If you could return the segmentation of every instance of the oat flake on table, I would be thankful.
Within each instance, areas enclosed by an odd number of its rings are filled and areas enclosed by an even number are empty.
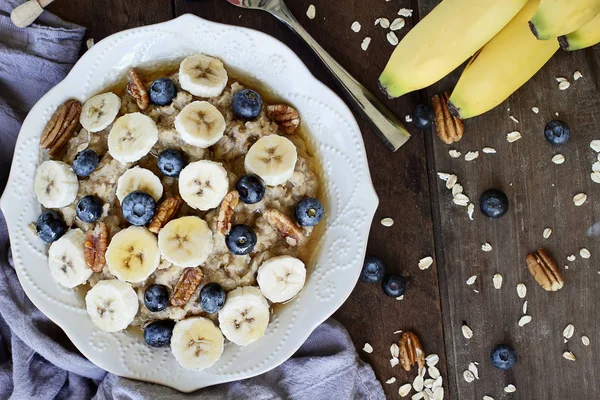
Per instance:
[[[392,356],[392,357],[396,358],[399,357],[399,348],[398,344],[394,343],[390,346],[390,352]]]
[[[436,379],[441,376],[440,375],[439,369],[438,369],[434,366],[429,366],[428,370],[429,376],[430,376],[434,379]]]
[[[384,217],[386,218],[381,219],[380,223],[385,227],[389,227],[393,226],[394,222],[394,220],[393,219],[389,217]]]
[[[386,381],[386,384],[394,384],[392,383],[396,382],[396,378],[394,377],[390,378]]]
[[[590,146],[595,152],[600,153],[600,140],[592,140],[590,144]]]
[[[424,380],[423,376],[419,375],[417,375],[414,380],[413,383],[413,388],[416,392],[420,392],[423,390],[424,386]]]
[[[552,232],[552,229],[548,227],[544,229],[543,234],[543,238],[547,239],[551,236]]]
[[[576,257],[575,255],[569,255],[567,258],[567,260],[571,262],[574,261],[575,261]]]
[[[409,394],[412,389],[412,385],[410,383],[406,383],[399,388],[399,394],[401,397],[405,397]]]
[[[479,152],[477,151],[469,151],[465,156],[465,161],[470,161],[474,160],[479,157]]]
[[[504,388],[504,392],[509,393],[513,393],[517,390],[516,389],[515,385],[511,384],[509,384]]]
[[[390,359],[390,365],[392,368],[399,364],[399,359],[396,357],[392,357],[394,358]]]
[[[382,28],[386,29],[389,28],[390,24],[390,23],[389,19],[385,18],[381,18],[380,20],[379,18],[379,24]]]
[[[397,14],[400,16],[405,17],[411,17],[413,12],[413,10],[411,9],[403,8],[399,10]]]
[[[469,198],[465,195],[461,193],[460,193],[455,196],[454,195],[453,202],[456,204],[460,206],[468,206],[469,202]]]
[[[478,368],[476,364],[472,362],[471,362],[468,367],[468,370],[472,372],[473,376],[476,378],[474,379],[480,379],[479,376],[478,372]]]
[[[473,332],[469,326],[465,324],[463,324],[461,329],[462,331],[463,336],[467,339],[471,339],[473,336]]]
[[[369,343],[365,343],[363,349],[364,352],[369,353],[369,354],[373,352],[373,348]]]
[[[565,161],[565,157],[561,154],[556,154],[556,155],[552,157],[552,162],[558,165],[563,164]]]
[[[519,319],[518,324],[521,328],[522,327],[527,324],[531,322],[532,320],[532,316],[528,315],[524,315]]]
[[[515,131],[507,134],[507,141],[510,143],[512,143],[518,140],[522,137],[520,132],[516,131]]]
[[[539,108],[537,107],[532,107],[532,111],[536,114],[540,113],[539,112]]]
[[[513,116],[511,114],[509,117],[513,122],[518,123],[520,122]]]
[[[470,203],[468,206],[467,210],[468,216],[471,221],[473,220],[474,206],[474,204]]]
[[[582,248],[581,250],[580,248],[580,256],[585,259],[589,259],[591,256],[591,255],[590,251],[586,248]]]
[[[583,193],[578,193],[580,194],[576,194],[573,198],[573,201],[575,205],[575,206],[579,206],[583,205],[586,201],[587,199],[587,195]]]
[[[494,400],[494,398],[490,396],[483,396],[483,400]]]
[[[496,152],[497,151],[493,148],[491,147],[484,147],[482,151],[487,154],[495,154]]]
[[[430,256],[428,256],[421,259],[418,264],[419,269],[424,270],[428,269],[433,263],[433,258]]]
[[[570,351],[566,351],[563,353],[563,357],[568,360],[571,361],[575,361],[576,359],[575,355]]]
[[[491,250],[493,249],[491,245],[492,244],[490,244],[486,242],[481,247],[482,251],[487,252],[493,251]]]
[[[386,36],[386,37],[388,41],[392,46],[396,46],[399,42],[399,40],[395,33],[392,31],[390,31]]]
[[[457,183],[457,184],[454,185],[452,189],[452,194],[454,198],[457,194],[459,194],[463,193],[463,186]]]
[[[461,152],[458,151],[454,149],[450,149],[449,152],[450,157],[455,158],[459,158],[461,156]]]
[[[592,181],[595,183],[600,183],[600,172],[598,171],[593,171],[590,176]]]
[[[451,175],[451,174],[440,172],[437,173],[437,174],[440,179],[444,181],[447,181]]]
[[[468,370],[465,370],[463,373],[464,380],[468,383],[474,382],[475,378],[472,372]]]
[[[501,289],[503,281],[503,278],[501,274],[497,273],[492,277],[493,284],[495,289]]]
[[[579,71],[575,71],[573,75],[573,79],[576,81],[582,78],[583,76],[581,72]]]
[[[590,344],[590,340],[587,335],[582,335],[581,340],[583,345],[585,346],[589,346]]]
[[[526,297],[527,289],[526,285],[523,283],[519,283],[516,288],[517,292],[518,295],[521,299]]]
[[[466,282],[467,285],[472,285],[476,282],[477,276],[478,275],[474,275],[470,277],[469,277],[467,281]]]
[[[592,165],[592,171],[596,172],[600,172],[600,161],[595,161]],[[600,153],[598,156],[600,157]]]
[[[528,302],[529,301],[525,300],[522,307],[522,312],[523,314],[527,314]]]
[[[567,339],[569,339],[573,336],[574,332],[574,326],[573,324],[569,324],[564,328],[563,333],[563,337]]]
[[[402,29],[405,25],[405,20],[402,18],[397,18],[391,23],[390,28],[392,31],[396,31]]]
[[[371,37],[365,37],[362,42],[361,45],[361,49],[364,51],[366,51],[368,48],[371,42]]]
[[[561,91],[568,89],[570,86],[571,85],[570,82],[569,82],[565,80],[565,81],[560,82],[558,86]]]
[[[413,121],[412,116],[407,114],[405,117],[405,121],[408,123],[411,123]]]
[[[457,176],[453,174],[451,175],[450,175],[446,182],[446,188],[448,189],[452,189],[453,187],[457,182]]]
[[[360,32],[361,28],[361,24],[357,21],[355,21],[351,26],[351,30],[357,33]]]
[[[439,356],[436,354],[429,354],[425,359],[426,364],[431,367],[436,365],[439,361]]]
[[[314,19],[316,15],[316,10],[315,6],[311,4],[308,8],[306,14],[309,19]]]
[[[411,397],[411,400],[420,400],[424,399],[425,395],[424,392],[419,392],[415,394]]]

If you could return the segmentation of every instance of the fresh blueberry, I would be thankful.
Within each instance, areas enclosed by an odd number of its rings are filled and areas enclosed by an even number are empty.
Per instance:
[[[376,257],[370,255],[365,258],[360,276],[360,280],[371,283],[381,282],[385,274],[385,265],[382,260]]]
[[[53,210],[49,210],[42,213],[38,218],[36,225],[36,230],[39,238],[46,243],[52,243],[61,237],[66,231],[67,227],[63,219],[59,213]]]
[[[232,104],[233,112],[240,118],[248,120],[256,118],[261,112],[263,103],[260,95],[255,91],[248,89],[244,89],[233,94]]]
[[[491,362],[495,367],[500,369],[507,370],[513,367],[517,360],[517,356],[515,350],[509,345],[502,344],[496,346],[493,350],[491,354]]]
[[[149,88],[148,91],[151,102],[156,105],[163,106],[170,104],[177,94],[177,89],[175,85],[171,79],[167,78],[159,78],[152,83]]]
[[[224,306],[226,298],[226,294],[223,288],[219,284],[215,283],[208,283],[201,289],[199,297],[199,302],[201,307],[205,312],[212,313],[216,313]]]
[[[257,242],[257,235],[249,226],[241,224],[232,227],[229,233],[225,238],[228,249],[235,255],[245,255],[252,252]]]
[[[147,344],[153,347],[164,347],[170,344],[171,339],[173,330],[175,323],[173,320],[158,320],[147,325],[144,330],[144,338]]]
[[[324,215],[324,210],[323,206],[320,201],[314,198],[309,197],[305,198],[298,203],[295,210],[295,216],[297,221],[300,226],[314,226],[318,224],[322,219]]]
[[[481,194],[480,199],[480,209],[483,214],[488,217],[493,218],[498,218],[504,215],[508,211],[509,205],[509,201],[507,196],[502,192],[496,189],[488,189]]]
[[[544,132],[545,137],[548,142],[552,144],[558,145],[566,143],[570,136],[570,129],[567,123],[563,121],[559,120],[551,120],[546,126]]]
[[[434,118],[434,114],[430,107],[426,105],[421,104],[416,106],[413,122],[416,128],[421,129],[425,129],[432,125]]]
[[[77,216],[84,222],[89,223],[95,222],[99,219],[103,212],[101,200],[97,197],[92,195],[88,195],[83,197],[78,203],[76,209]]]
[[[263,199],[265,192],[265,186],[261,178],[254,174],[248,174],[241,177],[238,181],[236,185],[236,190],[238,191],[240,200],[247,204],[254,204],[259,202]]]
[[[90,149],[85,149],[77,154],[74,159],[72,167],[73,171],[77,176],[82,178],[90,175],[94,171],[97,166],[99,162],[99,158],[98,154],[94,151]]]
[[[383,277],[382,283],[382,287],[385,294],[392,297],[398,297],[404,294],[406,289],[406,280],[402,276],[394,274],[388,274]]]
[[[169,301],[169,292],[168,288],[164,285],[158,284],[153,284],[148,287],[145,292],[144,297],[144,303],[147,309],[153,312],[163,311],[168,305]]]
[[[127,222],[131,223],[132,225],[141,226],[147,225],[152,219],[155,212],[156,204],[153,198],[147,193],[140,190],[129,193],[123,200],[121,206],[123,216]]]
[[[168,149],[159,154],[158,161],[158,167],[162,174],[169,177],[178,177],[183,168],[186,166],[185,156],[181,151],[173,149]]]

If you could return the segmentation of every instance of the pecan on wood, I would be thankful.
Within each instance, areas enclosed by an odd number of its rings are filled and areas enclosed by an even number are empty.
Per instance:
[[[263,216],[267,223],[272,227],[286,240],[287,244],[293,247],[300,243],[304,237],[302,230],[288,217],[283,213],[275,209],[266,209],[263,214]]]
[[[86,265],[95,272],[101,272],[106,264],[105,254],[109,243],[108,236],[108,229],[104,222],[99,222],[93,230],[89,229],[86,233],[84,248],[84,253]]]
[[[217,231],[223,235],[227,235],[231,228],[231,219],[233,215],[235,209],[239,202],[239,193],[235,190],[228,193],[223,200],[220,207],[217,218]]]
[[[138,106],[142,111],[148,108],[149,102],[149,96],[144,84],[140,77],[138,73],[135,69],[130,69],[127,74],[128,80],[127,89],[127,93],[135,99]]]
[[[169,303],[173,306],[183,306],[191,299],[203,278],[203,274],[200,268],[186,268],[175,287],[173,295]]]
[[[449,144],[459,141],[463,136],[464,132],[464,125],[462,120],[452,115],[449,110],[448,105],[449,94],[446,92],[440,95],[436,95],[432,98],[432,102],[435,119],[435,123],[438,136],[444,143]]]
[[[277,123],[281,131],[287,134],[291,134],[296,130],[300,123],[300,119],[298,111],[292,107],[287,105],[281,104],[271,105],[267,106],[267,116],[273,120]]]
[[[46,125],[43,131],[40,141],[40,147],[43,149],[48,149],[51,156],[57,155],[67,143],[72,136],[79,123],[80,113],[81,115],[82,105],[79,101],[71,99],[59,106]]]
[[[420,371],[425,365],[425,355],[419,339],[413,332],[404,332],[401,337],[400,342],[400,363],[405,371],[410,371],[413,366],[417,364]]]
[[[547,250],[541,248],[527,255],[526,260],[529,271],[533,276],[537,283],[547,291],[556,291],[562,288],[564,284],[564,279],[556,263]]]
[[[179,195],[175,195],[164,200],[158,207],[155,215],[147,228],[153,233],[158,234],[161,229],[176,215],[180,208],[183,203],[183,199]]]

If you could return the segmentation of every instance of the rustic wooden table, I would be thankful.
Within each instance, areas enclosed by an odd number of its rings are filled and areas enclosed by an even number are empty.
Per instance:
[[[498,399],[583,399],[600,397],[600,380],[595,361],[600,355],[600,313],[594,306],[600,299],[600,276],[598,272],[600,203],[594,202],[600,191],[590,179],[591,165],[597,155],[588,147],[591,140],[600,137],[600,47],[571,54],[561,52],[530,82],[499,107],[485,115],[466,122],[466,135],[460,143],[448,147],[438,140],[433,129],[420,133],[409,125],[414,137],[395,154],[387,150],[364,121],[359,119],[370,163],[372,177],[381,201],[371,232],[368,251],[387,260],[389,270],[406,274],[412,279],[404,301],[383,297],[379,286],[360,283],[335,317],[347,327],[362,359],[371,363],[389,398],[399,398],[398,386],[414,378],[415,372],[407,374],[398,366],[391,368],[389,347],[398,337],[394,330],[412,330],[419,335],[427,353],[438,353],[447,398],[480,399],[485,395]],[[294,0],[287,3],[310,34],[362,83],[380,97],[401,118],[439,91],[451,90],[458,76],[456,72],[431,88],[390,102],[377,90],[376,80],[393,49],[385,37],[387,30],[373,25],[376,18],[385,17],[393,21],[400,7],[415,9],[412,17],[398,34],[400,38],[440,0],[349,0],[342,2],[319,0]],[[332,78],[303,42],[266,13],[238,9],[221,0],[128,0],[74,1],[58,0],[48,8],[65,19],[88,27],[88,36],[97,41],[120,30],[163,21],[190,12],[210,20],[254,28],[275,36],[295,50],[318,78],[337,91]],[[494,186],[506,192],[512,204],[509,214],[498,220],[488,220],[476,210],[473,222],[468,219],[466,209],[452,204],[450,194],[436,174],[441,171],[457,174],[466,194],[476,200],[482,191]],[[527,253],[542,245],[550,249],[561,266],[565,266],[565,288],[555,293],[546,293],[532,280],[523,261]],[[568,144],[554,149],[543,138],[543,126],[558,113],[572,127],[573,134]],[[491,366],[488,355],[495,344],[507,342],[516,348],[520,359],[513,369],[505,373]],[[524,301],[517,296],[516,286],[520,281],[527,285],[528,314],[534,319],[522,328],[517,325]],[[584,76],[565,91],[558,91],[555,76],[569,77],[578,69]],[[479,362],[479,380],[468,384],[462,377],[470,362]],[[470,162],[447,155],[450,148],[463,152],[479,150],[479,158]],[[435,266],[422,272],[417,266],[418,260],[428,255],[435,256]],[[565,344],[562,329],[571,322],[575,327],[575,335]],[[589,197],[583,206],[575,207],[571,198],[581,191]],[[503,288],[495,291],[491,279],[496,272],[504,276]],[[509,144],[504,135],[518,129],[524,138]],[[460,330],[464,322],[475,332],[471,340],[465,339]],[[560,151],[567,160],[563,165],[554,165],[550,159]],[[385,216],[396,220],[395,226],[386,229],[378,221]],[[316,19],[309,20],[305,13],[310,3],[316,6]],[[368,51],[361,51],[361,42],[365,36],[373,37]],[[591,250],[591,259],[582,259],[578,254],[582,246]],[[561,357],[569,349],[578,357],[574,363]],[[516,385],[516,392],[509,395],[502,390],[508,383]],[[354,20],[363,24],[359,34],[349,29]],[[372,355],[361,350],[366,341],[374,347]],[[588,348],[581,343],[581,336],[585,334],[592,340]],[[497,149],[497,154],[483,154],[482,149],[487,146]],[[491,252],[482,252],[481,245],[488,241],[493,247]],[[554,233],[546,240],[541,233],[548,226]],[[471,287],[466,282],[471,275],[479,276]],[[398,378],[395,384],[384,384],[390,376]],[[566,261],[569,254],[578,255],[575,262]],[[530,109],[539,106],[539,115]]]

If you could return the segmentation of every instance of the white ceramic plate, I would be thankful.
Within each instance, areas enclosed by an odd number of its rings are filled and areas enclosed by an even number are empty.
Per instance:
[[[8,224],[16,270],[27,295],[40,310],[62,328],[80,351],[95,364],[120,376],[163,384],[185,392],[220,383],[247,378],[268,371],[288,359],[302,344],[314,328],[335,312],[348,297],[357,281],[365,251],[370,226],[378,201],[371,181],[361,134],[352,113],[334,93],[314,78],[298,57],[286,46],[268,35],[252,30],[210,22],[191,15],[185,15],[166,23],[124,31],[106,38],[87,51],[66,78],[39,101],[27,116],[18,138],[9,181],[1,200],[1,207]],[[35,171],[42,157],[38,144],[44,126],[58,106],[71,97],[83,101],[115,82],[129,67],[180,59],[197,51],[221,58],[229,68],[233,67],[268,85],[274,92],[297,108],[323,163],[328,201],[324,235],[305,287],[296,299],[278,311],[270,323],[265,337],[244,348],[227,343],[222,358],[210,369],[198,372],[182,369],[174,359],[169,348],[157,349],[146,346],[141,336],[132,332],[106,333],[95,327],[87,316],[82,294],[59,286],[52,278],[47,267],[47,246],[34,236],[27,226],[42,212],[32,188]]]

